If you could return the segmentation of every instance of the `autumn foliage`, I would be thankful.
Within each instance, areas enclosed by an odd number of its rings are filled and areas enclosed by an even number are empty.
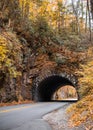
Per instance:
[[[64,0],[51,0],[53,1],[45,0],[0,0],[0,102],[10,102],[15,101],[19,102],[27,99],[31,100],[31,91],[32,83],[35,78],[42,76],[55,71],[62,72],[72,73],[78,75],[79,79],[79,85],[80,87],[79,92],[81,100],[69,110],[74,112],[72,112],[71,119],[74,125],[79,125],[89,120],[93,121],[93,59],[92,57],[93,53],[93,49],[88,49],[92,42],[92,28],[91,23],[92,19],[90,13],[93,13],[93,6],[89,7],[89,1],[78,0],[74,4],[74,0],[69,4]],[[88,41],[91,40],[91,42]]]
[[[82,65],[80,65],[80,71],[77,73],[79,74],[81,78],[79,78],[79,82],[80,86],[79,92],[81,99],[79,102],[73,105],[72,106],[68,111],[71,111],[69,112],[73,111],[71,115],[70,121],[71,120],[73,125],[76,126],[77,126],[83,123],[83,124],[85,128],[89,128],[89,130],[92,126],[91,125],[93,122],[93,56],[92,58],[93,52],[93,48],[92,48],[88,50],[87,58],[88,58],[86,63]]]
[[[6,75],[7,74],[13,77],[16,77],[19,73],[20,75],[20,71],[18,71],[18,67],[19,67],[21,63],[21,59],[16,57],[20,57],[21,47],[21,46],[20,42],[16,39],[14,38],[16,38],[15,35],[10,32],[3,32],[0,36],[0,69],[2,73]]]

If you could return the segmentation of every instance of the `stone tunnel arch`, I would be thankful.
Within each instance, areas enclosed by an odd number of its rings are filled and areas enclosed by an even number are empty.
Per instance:
[[[76,82],[71,81],[69,78],[58,75],[54,75],[52,76],[47,77],[40,81],[36,88],[34,88],[34,92],[33,97],[32,97],[34,101],[51,101],[52,97],[56,90],[58,90],[60,87],[68,85],[73,86],[77,91]]]

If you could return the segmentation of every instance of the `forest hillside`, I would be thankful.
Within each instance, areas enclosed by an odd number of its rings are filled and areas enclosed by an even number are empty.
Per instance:
[[[84,122],[88,119],[93,121],[93,79],[93,46],[92,48],[93,40],[93,0],[87,1],[89,0],[80,0],[68,2],[67,0],[34,0],[0,0],[0,103],[8,103],[17,102],[19,103],[25,101],[31,101],[32,99],[31,91],[34,81],[37,77],[41,78],[45,75],[49,75],[52,72],[65,72],[69,74],[73,73],[74,75],[78,77],[79,83],[78,81],[79,89],[80,101],[74,105],[73,109],[74,113],[73,113],[71,118],[75,125],[79,125],[80,123]],[[87,112],[82,120],[80,116],[83,112]]]

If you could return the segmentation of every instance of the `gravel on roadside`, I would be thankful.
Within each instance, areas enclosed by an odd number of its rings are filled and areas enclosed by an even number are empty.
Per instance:
[[[45,120],[52,126],[53,130],[86,130],[84,126],[83,125],[78,127],[74,127],[70,126],[70,123],[68,117],[68,113],[67,115],[66,111],[69,106],[69,104],[68,104],[63,107],[48,114],[44,116],[43,117],[44,121]]]

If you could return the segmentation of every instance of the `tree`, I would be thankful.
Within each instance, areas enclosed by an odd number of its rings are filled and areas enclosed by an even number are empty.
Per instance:
[[[90,42],[92,37],[91,35],[92,31],[91,33],[91,19],[90,10],[89,1],[87,0],[87,7],[89,20],[89,26],[90,38]]]
[[[92,20],[93,18],[93,0],[90,0],[91,10],[92,16]]]
[[[79,9],[80,5],[80,0],[77,1],[76,6],[75,8],[74,1],[75,0],[72,0],[72,4],[73,12],[75,16],[77,25],[77,32],[79,35],[80,31],[79,18],[80,13]]]

